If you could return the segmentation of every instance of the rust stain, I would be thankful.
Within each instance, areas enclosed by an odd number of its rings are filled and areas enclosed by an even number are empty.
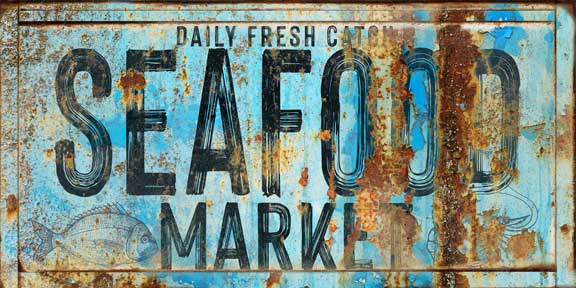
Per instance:
[[[567,224],[565,224],[560,227],[560,229],[561,233],[566,236],[568,235],[570,230],[570,226]]]
[[[574,126],[574,112],[573,108],[569,107],[565,107],[562,112],[558,114],[556,125],[557,133],[556,144],[556,148],[558,156],[567,159],[571,159],[573,156],[574,132],[575,127]]]
[[[111,275],[104,273],[100,273],[96,275],[93,281],[93,287],[98,288],[104,288],[113,287],[113,279]]]
[[[316,138],[317,138],[323,141],[329,141],[331,138],[331,131],[329,130],[322,130],[316,134]]]
[[[145,79],[144,74],[130,68],[127,72],[122,74],[121,77],[117,83],[117,86],[123,90],[122,98],[122,102],[124,106],[126,106],[131,103],[142,103],[143,98],[143,94],[135,92],[141,90],[145,88],[147,83]]]
[[[283,139],[282,143],[277,143],[274,150],[273,157],[279,160],[280,165],[280,169],[281,173],[285,173],[291,169],[290,164],[298,157],[299,153],[303,153],[301,149],[297,149],[295,141],[296,137],[291,139]]]
[[[478,260],[477,249],[478,241],[475,237],[480,229],[479,221],[476,215],[476,195],[468,189],[468,179],[471,179],[471,165],[467,158],[468,152],[468,146],[473,139],[478,139],[479,131],[471,129],[474,115],[474,105],[478,96],[478,90],[477,79],[474,75],[474,69],[477,59],[481,56],[478,46],[474,44],[473,38],[470,32],[465,30],[459,25],[446,25],[439,30],[437,38],[440,49],[438,57],[439,69],[438,115],[438,139],[440,147],[437,164],[438,174],[435,179],[434,210],[434,219],[438,232],[438,250],[435,261],[437,266],[444,267],[466,264],[469,259]],[[440,287],[469,287],[468,280],[464,275],[452,272],[441,272],[438,276],[436,285]],[[470,12],[451,12],[442,11],[436,16],[443,20],[463,21],[470,17],[481,18],[483,15],[469,15]],[[488,253],[490,258],[498,257],[495,249],[490,248]],[[488,229],[499,231],[499,227],[494,224],[490,223]],[[493,244],[484,238],[482,244],[486,246]],[[463,247],[468,242],[470,246],[467,251],[463,251]],[[470,229],[466,227],[465,222],[469,223]]]
[[[344,263],[348,263],[351,259],[352,254],[354,250],[356,241],[359,239],[360,235],[361,226],[361,222],[357,221],[355,224],[354,228],[351,235],[348,236],[348,240],[349,240],[347,244],[344,248],[344,255],[340,263],[340,266],[344,266]]]
[[[410,193],[409,194],[405,194],[404,199],[404,204],[408,205],[412,204],[413,199],[414,195]]]
[[[329,182],[328,184],[327,195],[330,200],[334,200],[335,199],[337,194],[336,193],[335,174],[334,165],[332,165],[330,172]]]
[[[190,95],[191,93],[191,86],[189,82],[189,79],[185,65],[187,61],[187,56],[185,55],[181,63],[182,63],[182,68],[181,72],[177,75],[177,79],[181,80],[184,86],[184,94],[186,95]]]
[[[550,147],[550,141],[551,136],[545,133],[546,123],[542,123],[534,125],[526,126],[520,128],[520,132],[529,132],[535,134],[536,136],[534,140],[531,141],[540,146],[536,154],[538,158],[542,157],[543,155],[552,153],[552,147]],[[557,122],[558,131],[559,133],[557,139],[559,145],[557,150],[561,150],[562,145],[566,145],[566,137],[562,135],[565,128],[564,124],[571,128],[570,123],[562,123],[562,116],[560,116]]]
[[[139,287],[144,288],[166,288],[167,286],[167,285],[158,281],[156,277],[150,277],[146,279]]]
[[[437,288],[438,287],[452,287],[465,288],[469,288],[470,286],[468,279],[466,276],[459,273],[451,272],[441,272],[436,275],[441,281],[442,279],[442,283],[436,283]],[[450,285],[443,285],[447,283]]]
[[[115,282],[113,287],[118,288],[137,288],[135,287],[144,288],[164,288],[169,287],[164,283],[160,282],[155,276],[148,277],[141,282],[135,278],[133,274],[126,274],[128,275],[123,275]]]
[[[184,84],[185,88],[184,91],[185,95],[190,95],[191,93],[191,87],[189,83],[189,82],[186,81]],[[185,69],[184,71],[186,71]]]
[[[279,287],[281,279],[282,275],[282,272],[279,271],[269,272],[269,276],[264,282],[267,288],[275,287],[277,284]]]
[[[476,237],[477,237],[479,244],[482,248],[487,257],[487,261],[492,264],[499,262],[501,260],[500,243],[502,239],[506,226],[499,221],[494,217],[496,210],[492,209],[493,210],[484,211],[481,216],[486,224],[479,227]]]
[[[338,229],[337,222],[336,220],[331,220],[329,223],[329,229],[330,233],[333,233]]]
[[[236,147],[235,149],[231,151],[230,159],[231,163],[237,167],[242,166],[246,165],[245,164],[242,160],[243,160],[242,149],[241,151],[240,147]]]
[[[531,255],[534,251],[536,247],[536,234],[534,231],[530,231],[525,229],[519,234],[513,235],[509,240],[507,246],[508,251],[514,258],[519,259],[524,259]]]
[[[496,174],[494,177],[494,183],[498,183],[499,173],[507,173],[515,178],[519,175],[518,169],[512,169],[507,165],[510,159],[507,149],[501,149],[494,152],[491,159],[490,164],[490,168],[492,172]]]
[[[254,138],[255,141],[259,143],[263,142],[262,141],[262,135],[260,134],[256,134]]]
[[[298,182],[302,187],[306,187],[308,184],[308,167],[304,167],[301,173],[301,176]]]
[[[332,249],[331,248],[334,242],[334,238],[332,235],[329,239],[325,240],[326,246],[327,244],[328,249]]]
[[[381,227],[376,231],[369,231],[375,234],[367,240],[380,249],[383,255],[386,253],[393,253],[396,259],[402,259],[401,265],[408,265],[413,258],[412,248],[416,242],[421,228],[415,217],[406,211],[401,207],[394,205],[384,205],[379,209],[381,213],[376,216],[378,220],[376,223],[380,223]],[[398,227],[395,234],[400,235],[400,243],[396,243],[392,238],[393,234],[390,232],[393,226]],[[400,254],[395,254],[397,252]]]
[[[18,209],[19,205],[17,197],[13,194],[9,194],[6,198],[6,203],[7,215],[8,219],[10,219],[18,215]]]
[[[53,159],[54,151],[53,149],[49,148],[45,149],[44,148],[45,160],[47,161],[51,161]]]
[[[388,204],[393,195],[401,195],[405,190],[408,184],[408,174],[410,162],[414,156],[414,152],[410,146],[401,143],[401,130],[394,126],[389,126],[389,121],[400,128],[404,123],[404,117],[402,105],[403,101],[412,97],[406,86],[408,75],[407,65],[402,60],[403,49],[413,47],[414,35],[414,29],[386,29],[378,38],[379,45],[370,45],[367,50],[371,58],[381,61],[392,59],[392,63],[386,63],[387,72],[393,83],[386,83],[378,74],[382,68],[374,67],[371,73],[371,85],[368,92],[368,113],[370,114],[373,127],[371,133],[374,152],[365,162],[364,176],[356,181],[360,188],[356,195],[356,201],[354,205],[360,224],[354,229],[361,229],[374,235],[368,240],[380,249],[382,256],[393,254],[399,252],[395,257],[402,260],[402,265],[408,264],[413,258],[411,251],[420,230],[419,224],[413,216],[402,208]],[[390,231],[393,226],[400,227],[401,243],[394,243]],[[391,111],[383,111],[381,101],[391,101],[392,105]],[[352,251],[350,247],[346,247],[344,258]],[[355,242],[357,236],[351,239],[351,243]],[[390,94],[383,94],[384,90]],[[354,231],[353,236],[358,234]]]
[[[123,162],[116,165],[114,165],[113,170],[115,174],[122,174],[124,173],[126,168],[126,164],[124,160]]]
[[[231,65],[231,69],[232,71],[236,76],[235,75],[236,83],[239,87],[240,86],[243,84],[248,84],[248,79],[244,76],[246,73],[246,65],[244,64],[232,63]]]

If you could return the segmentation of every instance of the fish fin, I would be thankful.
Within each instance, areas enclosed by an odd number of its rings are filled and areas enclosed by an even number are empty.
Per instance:
[[[130,215],[120,204],[116,203],[110,203],[112,204],[107,204],[100,206],[95,207],[88,210],[83,213],[80,214],[73,217],[69,224],[67,229],[74,225],[74,223],[75,223],[83,218],[91,215],[100,214],[111,214]]]
[[[40,239],[40,243],[36,250],[34,257],[36,259],[42,261],[48,253],[50,253],[54,248],[53,239],[56,234],[51,230],[42,224],[32,220],[32,225],[35,233],[38,237]]]
[[[509,219],[509,222],[505,224],[508,226],[516,226],[520,224],[530,217],[531,215],[528,214],[528,215],[518,217]]]

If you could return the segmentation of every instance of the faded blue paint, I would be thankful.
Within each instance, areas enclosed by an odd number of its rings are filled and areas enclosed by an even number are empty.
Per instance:
[[[223,173],[215,173],[207,178],[205,196],[189,196],[184,193],[189,167],[207,51],[203,48],[186,47],[178,47],[178,68],[176,72],[146,72],[147,84],[145,93],[147,109],[167,109],[168,129],[163,133],[147,133],[146,156],[147,171],[173,171],[177,174],[176,195],[167,198],[176,215],[190,215],[196,200],[211,199],[214,203],[210,211],[208,243],[217,243],[222,205],[215,204],[236,199],[229,194],[229,182]],[[319,132],[321,99],[317,85],[325,62],[332,52],[325,49],[319,40],[312,56],[313,67],[311,74],[282,75],[283,109],[303,109],[303,130],[300,135],[284,134],[283,149],[293,149],[291,168],[283,171],[283,202],[293,210],[298,200],[314,203],[314,218],[318,217],[322,203],[326,202],[326,184],[320,172],[321,156],[318,149],[320,140],[314,137]],[[42,153],[34,153],[23,148],[33,169],[27,202],[20,208],[25,216],[28,210],[47,215],[55,229],[63,228],[65,215],[73,215],[105,202],[120,202],[149,225],[155,235],[160,235],[158,219],[159,200],[155,197],[126,197],[124,173],[114,173],[105,189],[96,196],[78,201],[77,197],[60,190],[56,178],[42,175],[54,175],[54,164]],[[249,52],[238,55],[229,53],[232,63],[246,65],[247,73],[234,72],[235,81],[245,76],[249,82],[234,82],[239,109],[247,163],[259,163],[260,145],[253,140],[260,131],[260,101],[258,96],[261,84],[260,69],[259,57],[264,49],[254,46]],[[110,45],[101,37],[114,34],[107,28],[85,31],[91,40],[87,45],[106,55],[111,55],[110,63],[115,82],[125,68],[124,52],[127,47],[135,49],[170,49],[174,45],[171,37],[146,37],[150,33],[171,34],[175,27],[163,25],[157,28],[137,27],[122,28],[119,42],[127,46]],[[99,102],[90,101],[88,95],[80,96],[87,108],[95,113],[111,131],[112,142],[118,144],[114,146],[114,166],[124,166],[125,130],[119,88],[114,87],[113,97]],[[36,115],[36,119],[51,119],[68,132],[53,131],[52,141],[46,141],[46,136],[37,135],[30,149],[41,151],[52,148],[54,141],[62,137],[71,138],[77,142],[77,162],[81,170],[86,171],[90,164],[89,145],[76,129],[67,124],[57,109],[49,108],[46,113]],[[511,37],[503,49],[513,55],[518,55],[518,65],[548,66],[550,58],[523,57],[524,53],[539,53],[539,39],[551,31],[545,26],[531,28],[531,34],[521,37],[536,48],[517,49],[520,38]],[[248,165],[252,193],[248,197],[250,205],[241,206],[242,219],[248,243],[256,243],[256,236],[249,227],[257,227],[253,213],[256,203],[271,201],[259,193],[260,174],[258,166]],[[552,185],[549,176],[552,170],[541,165],[542,161],[521,156],[519,167],[540,167],[531,185],[523,180],[513,185],[517,191],[531,190],[521,187],[540,187],[541,191],[549,191]],[[527,80],[548,75],[548,73],[531,75],[521,74],[523,102],[537,103],[547,99],[529,91],[551,91],[551,83]],[[76,47],[70,43],[82,43],[82,33],[77,33],[75,28],[62,28],[57,34],[50,31],[47,47]],[[425,87],[423,74],[417,72],[413,79],[414,104],[419,113],[426,113]],[[355,76],[344,77],[340,89],[342,96],[342,105],[353,112],[357,101],[353,96],[357,87],[345,83],[355,83]],[[413,214],[426,228],[432,219],[432,204],[424,198],[415,198]],[[423,231],[413,252],[426,265],[432,265],[432,258],[425,253],[427,229]],[[25,63],[24,76],[35,79],[27,73],[39,70],[54,71],[57,61]],[[415,122],[411,134],[411,145],[419,152],[426,141],[422,133],[422,122]],[[546,105],[531,105],[536,113],[525,120],[530,122],[553,121]],[[357,137],[354,113],[343,124],[341,137],[347,142]],[[341,165],[349,168],[355,162],[354,145],[343,145]],[[543,239],[549,238],[550,217],[540,217],[535,228]],[[332,252],[338,260],[344,251],[340,229],[335,235]],[[308,167],[310,173],[309,186],[305,188],[298,187],[297,180],[303,167]],[[191,95],[184,95],[183,82],[176,77],[186,67],[191,87]],[[343,203],[355,200],[338,197],[333,219],[343,219]],[[179,270],[192,265],[193,258],[174,257],[174,267]],[[378,249],[372,245],[363,245],[358,248],[358,255],[379,255]],[[50,95],[53,88],[49,85],[39,86],[34,84],[40,95]],[[524,144],[519,146],[520,154],[533,155],[532,146]],[[552,199],[546,197],[539,199],[540,210],[544,211]],[[289,241],[290,255],[298,255],[299,244]],[[249,257],[254,267],[257,257],[256,249],[248,249]],[[375,266],[386,267],[388,260],[375,258]],[[54,97],[46,97],[46,106],[55,108]],[[41,211],[27,203],[45,203]],[[537,258],[546,263],[547,248]],[[161,165],[157,159],[164,154],[168,165]],[[218,145],[221,133],[217,127],[214,142]],[[24,27],[30,34],[44,28]],[[56,56],[61,55],[62,48],[47,53]],[[502,213],[510,209],[500,205],[482,208],[498,207]],[[293,213],[292,223],[299,223],[298,213]],[[403,196],[395,196],[392,202],[403,202]],[[178,217],[182,228],[189,219]],[[224,187],[221,192],[214,191],[211,187]],[[112,114],[107,107],[116,107]],[[300,260],[294,258],[295,267]],[[248,144],[247,139],[252,139],[252,144]],[[520,171],[520,175],[531,174]],[[188,60],[183,63],[184,54]],[[208,250],[215,250],[210,244]]]
[[[410,144],[414,152],[420,151],[424,146],[426,142],[423,133],[425,117],[423,120],[422,118],[427,115],[429,109],[427,100],[430,88],[426,85],[428,76],[422,71],[417,71],[411,75],[411,83],[409,88],[412,93],[413,100],[416,110],[415,121],[411,131]]]
[[[315,224],[325,201],[327,185],[321,172],[320,140],[315,137],[320,130],[320,108],[322,104],[319,83],[326,60],[337,49],[327,47],[321,36],[312,50],[312,71],[308,74],[282,74],[282,109],[300,109],[303,113],[303,125],[300,133],[282,135],[282,147],[292,151],[282,175],[282,198],[267,198],[262,195],[260,185],[260,144],[255,140],[261,129],[261,47],[246,48],[237,54],[230,49],[228,54],[232,63],[245,65],[245,69],[233,72],[251,193],[244,197],[232,196],[227,175],[219,172],[209,173],[204,195],[185,195],[186,184],[197,120],[207,52],[205,48],[177,47],[177,70],[173,72],[146,73],[147,84],[145,92],[147,109],[167,109],[167,132],[146,134],[146,171],[176,172],[176,196],[127,196],[125,182],[126,128],[121,89],[114,84],[125,70],[126,49],[173,49],[175,24],[126,26],[20,26],[21,47],[20,78],[28,80],[19,87],[21,111],[20,136],[28,142],[21,146],[21,153],[30,169],[24,170],[20,198],[20,241],[22,266],[30,272],[53,268],[50,261],[62,260],[66,252],[55,253],[44,263],[34,261],[30,242],[35,240],[29,220],[41,219],[54,230],[63,229],[71,217],[103,203],[118,202],[149,227],[159,243],[160,239],[159,209],[161,201],[170,203],[182,233],[186,230],[197,202],[208,200],[213,202],[208,211],[208,267],[213,265],[224,202],[239,202],[252,270],[257,267],[256,203],[279,202],[290,208],[293,232],[285,242],[295,268],[300,271],[300,215],[295,207],[301,202],[313,202]],[[561,189],[555,182],[556,163],[552,152],[537,157],[540,147],[553,151],[555,143],[554,132],[558,108],[563,109],[553,98],[556,91],[554,73],[558,69],[558,75],[572,75],[571,66],[555,66],[554,43],[555,29],[550,23],[529,24],[522,21],[542,19],[568,26],[567,30],[573,31],[573,25],[565,12],[557,19],[554,12],[539,14],[532,11],[506,11],[492,10],[485,13],[487,23],[465,26],[480,38],[479,48],[502,50],[512,56],[520,69],[520,136],[518,140],[518,178],[501,194],[478,194],[478,213],[494,209],[497,216],[513,218],[531,215],[536,219],[526,223],[526,227],[536,232],[543,245],[524,263],[519,263],[504,252],[499,268],[522,268],[526,266],[553,264],[556,258],[555,219],[552,207],[554,188]],[[81,171],[89,170],[91,155],[88,140],[62,117],[55,101],[53,82],[58,62],[69,48],[90,47],[106,57],[112,70],[113,88],[111,96],[101,101],[92,101],[89,78],[78,77],[77,93],[81,104],[94,114],[108,130],[113,146],[114,170],[106,187],[97,196],[80,199],[63,191],[55,176],[54,157],[47,152],[58,139],[66,138],[76,142],[76,163]],[[281,286],[318,286],[379,287],[385,284],[390,274],[386,272],[335,272],[317,273],[287,272],[282,275]],[[170,286],[221,287],[261,286],[269,273],[214,272],[204,273],[162,273],[155,275]],[[356,127],[356,74],[344,75],[340,89],[342,111],[347,111],[347,119],[341,119],[341,141],[347,144],[340,147],[342,166],[348,171],[355,161],[355,140],[359,134]],[[428,233],[433,227],[433,195],[414,198],[412,215],[418,220],[421,230],[411,250],[416,261],[410,268],[425,269],[433,267],[434,261],[428,250]],[[425,22],[416,25],[415,46],[437,51],[436,32],[439,28],[426,10],[415,10],[414,20]],[[338,229],[333,235],[332,253],[338,266],[343,254],[343,205],[356,199],[337,196],[333,219],[337,220]],[[414,108],[419,115],[429,112],[425,73],[412,74],[410,89],[413,94]],[[427,140],[425,122],[417,120],[411,123],[410,144],[416,153],[413,164],[424,163]],[[371,258],[378,269],[393,269],[387,256],[372,244],[364,242],[356,248],[357,258]],[[468,278],[478,285],[521,283],[548,285],[550,280],[535,272],[508,276],[520,282]],[[430,271],[405,274],[411,287],[426,287],[433,285],[433,275]],[[173,268],[179,270],[191,269],[195,257],[181,258],[173,253]],[[366,12],[326,11],[318,15],[327,17],[368,17]],[[120,268],[158,269],[158,262],[150,261]],[[309,169],[308,187],[300,187],[297,181],[304,166]],[[243,19],[232,11],[222,11],[221,19]],[[222,144],[221,127],[216,125],[215,145]],[[186,12],[164,12],[163,17],[184,17]],[[193,17],[212,19],[209,11],[198,11]],[[569,105],[571,97],[558,92],[561,104]],[[280,16],[259,14],[263,21],[276,20]],[[496,9],[521,7],[507,4],[490,6]],[[571,87],[563,76],[558,85],[565,85],[561,92]],[[187,81],[176,78],[185,68],[188,76]],[[236,261],[227,261],[226,269],[237,269]],[[111,269],[86,263],[85,269]],[[318,34],[323,35],[327,25],[318,24]],[[106,6],[112,9],[125,7],[120,2]],[[121,12],[110,19],[123,19],[128,13]],[[23,107],[40,107],[36,113],[30,113]],[[404,195],[393,197],[392,202],[404,202]],[[63,265],[57,269],[73,270],[79,267]],[[190,96],[184,93],[186,81],[190,86]],[[137,20],[144,12],[132,12]],[[166,165],[157,160],[160,155],[164,156]],[[378,76],[385,77],[385,71],[376,71]],[[324,269],[318,259],[315,268]],[[271,266],[277,265],[271,253]],[[247,27],[239,25],[237,34]],[[541,124],[543,128],[537,131],[533,127]],[[492,23],[506,20],[506,25]],[[11,237],[1,237],[10,243]],[[487,255],[480,253],[482,262]],[[558,218],[567,217],[563,211]]]

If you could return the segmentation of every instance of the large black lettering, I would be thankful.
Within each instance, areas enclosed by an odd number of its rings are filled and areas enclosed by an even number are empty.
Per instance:
[[[203,194],[207,171],[228,171],[230,176],[232,192],[237,195],[245,195],[249,193],[248,174],[247,176],[242,140],[237,110],[232,77],[229,60],[226,49],[211,49],[209,50],[201,103],[188,181],[187,194]],[[216,106],[219,102],[226,149],[211,149],[216,111]]]
[[[363,51],[353,48],[351,56],[345,55],[344,50],[339,50],[329,58],[324,69],[321,86],[322,103],[321,114],[321,130],[330,130],[331,136],[329,141],[322,141],[321,145],[323,174],[326,182],[330,184],[331,174],[334,173],[335,192],[342,196],[353,196],[353,190],[358,188],[356,181],[364,174],[364,162],[372,154],[371,139],[370,117],[367,107],[367,97],[370,86],[370,80],[371,60]],[[343,171],[339,163],[340,145],[339,133],[340,129],[340,112],[339,91],[342,74],[347,71],[354,71],[358,82],[357,127],[359,134],[357,145],[357,157],[352,172]]]
[[[221,231],[218,243],[218,247],[214,267],[214,269],[222,269],[224,265],[224,261],[227,259],[238,259],[240,269],[250,269],[249,259],[247,253],[246,246],[237,203],[227,203],[226,205],[222,223]],[[235,248],[227,248],[231,236],[234,238]]]
[[[301,130],[302,120],[302,112],[299,110],[282,110],[280,100],[280,73],[293,73],[300,72],[309,73],[311,68],[311,52],[308,50],[270,50],[268,49],[264,51],[262,58],[262,128],[263,132],[262,155],[262,187],[264,195],[268,196],[275,195],[280,196],[280,162],[278,158],[280,148],[279,143],[279,132],[297,132]]]
[[[129,97],[129,103],[126,103],[126,117],[127,171],[126,175],[127,179],[127,193],[131,195],[174,195],[176,176],[174,173],[145,173],[145,167],[144,154],[145,140],[144,133],[152,131],[157,132],[161,132],[165,130],[166,126],[166,112],[163,110],[148,110],[144,109],[144,90],[138,91],[134,90],[129,92],[140,97]],[[126,68],[128,72],[138,73],[151,72],[176,71],[176,57],[175,50],[127,50]]]
[[[520,77],[518,68],[516,62],[510,55],[503,51],[495,49],[480,50],[483,56],[478,59],[475,70],[476,77],[480,80],[482,75],[494,74],[499,78],[501,91],[502,103],[500,126],[500,151],[503,151],[498,155],[493,153],[492,157],[496,157],[505,164],[506,168],[499,171],[483,171],[486,152],[475,147],[471,147],[471,158],[473,170],[473,174],[470,187],[474,191],[480,193],[493,193],[498,192],[507,187],[512,182],[514,175],[509,171],[514,171],[516,168],[519,116],[519,97]]]
[[[259,269],[269,269],[269,244],[272,243],[276,255],[281,268],[284,270],[292,270],[292,265],[286,249],[284,245],[284,241],[288,236],[290,232],[290,214],[287,207],[278,203],[258,203],[258,247]],[[273,232],[269,232],[269,218],[270,214],[277,214],[279,217],[279,227],[277,231]]]
[[[161,206],[162,217],[161,222],[161,257],[162,269],[171,269],[172,261],[172,241],[174,241],[178,255],[181,257],[188,257],[195,242],[196,254],[195,269],[206,269],[206,204],[202,202],[197,204],[196,208],[184,240],[183,241],[171,209],[169,203],[162,203]]]
[[[66,139],[58,141],[55,146],[56,160],[56,169],[58,180],[66,191],[72,194],[83,197],[92,196],[100,192],[108,180],[111,172],[112,156],[112,148],[109,133],[102,124],[89,112],[78,104],[74,90],[74,82],[76,74],[83,71],[88,72],[92,78],[93,88],[93,97],[101,99],[109,96],[111,91],[111,73],[108,63],[102,55],[92,49],[74,49],[62,58],[57,69],[56,82],[56,92],[57,102],[63,115],[88,138],[91,146],[92,156],[92,162],[90,171],[86,173],[79,172],[75,166],[74,142]]]
[[[335,204],[331,203],[326,203],[323,208],[322,212],[313,234],[312,231],[312,207],[310,203],[302,203],[302,265],[304,270],[311,270],[319,253],[324,266],[329,270],[337,269],[335,263],[331,255],[324,238],[329,225],[330,220],[335,208]]]
[[[426,155],[426,160],[422,163],[411,162],[409,168],[407,193],[411,193],[416,196],[423,196],[431,194],[434,190],[434,180],[438,150],[436,134],[437,127],[436,112],[436,105],[437,66],[434,61],[431,50],[424,48],[416,48],[403,59],[408,67],[409,76],[407,86],[408,88],[413,89],[414,95],[403,101],[404,121],[404,127],[400,127],[402,131],[403,142],[408,145],[411,145],[412,137],[416,136],[424,138],[422,140]],[[420,72],[424,72],[426,76],[421,81],[415,82],[416,74]],[[426,91],[427,95],[420,95],[414,85],[423,85],[421,91]],[[418,97],[425,97],[425,99],[415,99]]]

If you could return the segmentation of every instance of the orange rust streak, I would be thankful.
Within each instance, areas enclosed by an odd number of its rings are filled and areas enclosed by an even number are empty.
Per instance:
[[[480,226],[477,232],[477,236],[479,244],[481,245],[487,257],[487,261],[490,263],[496,263],[501,260],[500,245],[504,232],[506,228],[505,225],[498,221],[494,216],[495,210],[490,210],[482,213],[483,217],[488,224],[484,227]]]
[[[298,182],[302,187],[306,187],[308,184],[308,167],[304,167],[304,168],[301,173],[301,176]]]
[[[13,194],[11,194],[6,197],[6,201],[7,217],[9,219],[16,217],[18,213],[18,209],[19,205],[17,197]]]
[[[529,231],[525,228],[522,233],[514,235],[509,239],[508,243],[507,248],[514,258],[519,259],[524,259],[531,255],[534,251],[536,247],[536,233],[533,231]]]
[[[270,288],[280,284],[281,279],[282,275],[282,272],[271,272],[270,271],[269,276],[264,282],[266,286],[266,288]]]
[[[316,136],[316,138],[317,138],[323,141],[329,141],[331,138],[331,131],[329,130],[323,130],[319,132],[318,132]]]
[[[141,90],[145,88],[147,83],[145,79],[144,74],[130,68],[127,72],[122,74],[118,82],[117,81],[117,86],[123,90],[122,98],[122,102],[125,106],[134,103],[139,104],[143,99],[140,93],[134,95],[134,91]]]
[[[364,176],[356,181],[360,188],[356,195],[356,201],[354,205],[360,225],[356,225],[352,235],[349,247],[345,247],[345,258],[349,256],[358,237],[359,228],[374,235],[368,240],[378,247],[383,257],[397,252],[396,259],[406,259],[393,265],[408,264],[412,256],[411,249],[415,242],[420,228],[416,219],[402,208],[389,204],[392,196],[404,193],[408,184],[408,177],[409,165],[414,156],[412,148],[402,142],[401,128],[404,124],[403,102],[413,96],[405,86],[408,76],[407,64],[402,61],[402,52],[404,47],[413,47],[414,35],[414,29],[386,29],[376,45],[367,50],[372,59],[378,59],[385,62],[392,59],[388,64],[388,73],[393,82],[387,83],[386,78],[377,76],[380,69],[374,68],[371,72],[371,85],[368,92],[368,110],[372,123],[372,129],[371,134],[374,151],[370,158],[366,160]],[[397,229],[401,237],[395,240],[391,238],[391,228]],[[381,103],[390,101],[391,98],[391,110],[383,111]]]
[[[470,163],[467,159],[467,147],[472,138],[472,123],[474,106],[477,95],[477,79],[472,72],[477,60],[481,55],[478,47],[473,42],[471,33],[462,29],[459,25],[448,25],[441,28],[438,33],[439,55],[439,75],[438,120],[439,128],[438,139],[440,147],[437,165],[438,174],[435,179],[434,212],[434,219],[438,232],[438,250],[436,260],[438,266],[452,266],[467,263],[469,255],[475,261],[477,257],[477,240],[473,235],[479,230],[479,221],[476,215],[476,195],[468,189],[468,182],[471,177],[471,168]],[[440,273],[437,285],[441,287],[468,286],[468,281],[466,277],[456,273]],[[447,16],[454,18],[465,19],[470,16],[462,12]],[[470,244],[469,252],[461,250],[467,239]],[[470,224],[472,232],[467,229],[464,223],[466,219]]]

